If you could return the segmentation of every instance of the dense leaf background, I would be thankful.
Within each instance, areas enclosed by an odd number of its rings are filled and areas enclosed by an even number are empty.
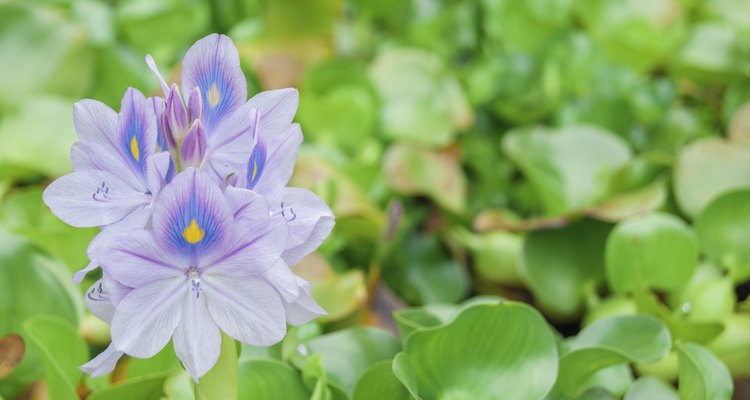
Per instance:
[[[750,57],[750,3],[746,0],[108,0],[1,0],[0,11],[0,398],[111,399],[193,399],[193,385],[169,347],[150,360],[124,359],[111,376],[91,380],[77,366],[106,347],[109,328],[84,310],[81,299],[87,283],[74,287],[70,274],[86,264],[85,248],[97,230],[72,229],[55,218],[40,200],[45,184],[69,171],[68,150],[74,140],[71,105],[80,98],[96,98],[115,108],[128,85],[156,95],[159,86],[142,59],[150,52],[171,80],[178,79],[180,57],[195,40],[213,31],[229,34],[237,44],[251,91],[296,86],[302,98],[297,116],[306,137],[291,184],[312,189],[333,208],[338,223],[324,246],[295,266],[295,272],[313,283],[313,294],[329,315],[291,330],[284,342],[270,348],[240,348],[238,393],[241,399],[704,399],[750,398]]]

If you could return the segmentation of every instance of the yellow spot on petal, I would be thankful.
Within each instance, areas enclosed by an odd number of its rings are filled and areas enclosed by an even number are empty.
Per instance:
[[[140,155],[137,138],[133,136],[130,142],[130,150],[132,155],[136,161],[139,161],[140,157]]]
[[[195,219],[193,219],[188,227],[184,229],[182,234],[186,241],[190,243],[190,244],[194,244],[200,242],[203,238],[205,234],[204,230],[200,229]]]
[[[257,161],[253,163],[253,168],[250,181],[255,181],[256,176],[258,171]]]
[[[219,103],[220,99],[220,94],[216,84],[213,84],[209,90],[207,94],[207,99],[209,104],[213,109]]]

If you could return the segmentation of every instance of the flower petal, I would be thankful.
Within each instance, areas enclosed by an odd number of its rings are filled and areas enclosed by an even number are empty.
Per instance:
[[[156,118],[153,107],[141,92],[129,87],[121,101],[121,112],[118,119],[117,131],[118,135],[116,145],[117,149],[132,171],[145,186],[146,183],[146,170],[147,160],[155,151],[157,143],[157,133]]]
[[[70,154],[70,158],[73,171],[77,171],[91,169],[97,169],[95,164],[91,158],[84,145],[80,141],[74,143],[71,147]]]
[[[220,182],[224,181],[228,174],[239,174],[247,162],[247,157],[253,146],[255,129],[257,125],[258,111],[245,104],[221,121],[208,136],[208,146],[205,163],[208,169],[212,171]]]
[[[284,301],[284,306],[286,314],[286,318],[288,323],[295,326],[304,324],[320,316],[328,314],[315,300],[310,293],[310,284],[306,281],[296,276],[297,283],[299,287],[299,294],[293,302]]]
[[[202,266],[205,273],[227,275],[225,276],[242,277],[256,275],[264,273],[276,263],[284,250],[287,238],[287,230],[285,222],[277,218],[270,218],[262,220],[241,219],[235,222],[232,242],[227,246],[227,250],[221,253],[217,253],[215,258],[208,258]]]
[[[117,113],[106,105],[98,101],[89,99],[84,99],[75,104],[73,110],[73,118],[76,132],[80,140],[98,143],[107,143],[116,136],[117,126]]]
[[[177,355],[182,362],[185,368],[196,381],[213,367],[218,359],[220,352],[221,337],[218,327],[209,314],[206,304],[206,296],[188,296],[184,304],[182,320],[176,329],[173,337],[174,347]]]
[[[198,263],[202,257],[209,256],[222,248],[231,238],[233,223],[231,211],[224,195],[211,179],[193,168],[189,168],[177,175],[161,193],[154,206],[153,226],[158,243],[164,247],[192,262]]]
[[[173,254],[159,246],[150,230],[136,229],[108,234],[100,244],[89,249],[89,258],[93,261],[98,261],[106,273],[118,282],[127,286],[137,288],[159,280],[166,280],[185,276],[185,272],[189,266],[187,261]]]
[[[271,214],[265,198],[250,190],[230,186],[225,189],[225,194],[235,219],[243,218],[254,219],[268,219]]]
[[[152,155],[147,162],[147,179],[149,189],[154,197],[171,181],[175,173],[175,168],[170,155],[168,152],[163,152]]]
[[[288,222],[289,236],[286,249],[281,257],[290,265],[294,265],[303,257],[318,248],[330,233],[335,223],[334,215],[325,202],[309,190],[298,188],[284,188],[283,196],[279,202],[271,205],[271,211],[274,216],[282,218]]]
[[[291,178],[296,160],[296,156],[303,139],[301,130],[299,125],[295,123],[287,126],[280,134],[267,136],[260,132],[256,146],[265,146],[265,155],[263,164],[262,175],[255,174],[255,179],[252,179],[253,190],[267,197],[276,198],[281,197],[281,192]],[[251,182],[249,178],[253,177],[254,165],[252,155],[245,160],[246,166],[239,175],[238,186],[248,188]]]
[[[245,102],[247,95],[247,84],[241,68],[237,49],[228,36],[216,34],[211,34],[199,40],[188,51],[183,60],[182,83],[183,97],[187,100],[196,86],[200,89],[204,111],[204,122],[206,130],[209,136],[213,134],[213,128],[222,120]]]
[[[149,68],[154,74],[157,78],[160,84],[163,91],[165,97],[169,94],[169,86],[166,81],[161,74],[153,58],[150,54],[147,54],[145,58],[147,64]]]
[[[88,374],[94,378],[103,376],[108,374],[114,370],[118,361],[125,353],[118,351],[111,343],[106,349],[94,358],[80,367],[81,371]]]
[[[102,279],[98,279],[87,291],[86,294],[85,303],[87,308],[94,316],[103,321],[109,323],[112,319],[115,308],[108,291]]]
[[[274,265],[274,266],[263,273],[263,277],[267,282],[273,286],[285,302],[291,302],[295,300],[299,294],[299,290],[295,276],[283,260],[279,259]]]
[[[136,209],[150,203],[150,196],[137,191],[116,176],[106,172],[94,170],[85,170],[71,173],[60,178],[51,183],[45,190],[43,194],[43,200],[56,216],[68,224],[77,227],[91,227],[111,224],[124,218]]]
[[[165,280],[159,280],[133,290],[118,304],[113,317],[111,327],[112,341],[116,348],[134,357],[145,358],[151,357],[161,350],[169,341],[182,319],[184,301],[189,292],[186,278],[173,278]]]
[[[167,151],[168,149],[164,128],[162,122],[163,115],[165,108],[165,100],[160,97],[155,96],[148,98],[149,103],[154,113],[156,126],[157,136],[157,142],[156,151]]]
[[[262,135],[269,138],[279,134],[285,130],[292,121],[298,107],[299,101],[299,95],[297,89],[293,88],[285,88],[276,90],[264,91],[252,97],[248,102],[251,107],[259,110],[260,114],[260,123],[259,130]]]
[[[204,276],[205,292],[208,309],[214,321],[226,334],[235,339],[248,344],[259,346],[268,346],[279,342],[284,336],[286,332],[286,325],[283,306],[280,297],[270,285],[261,278],[245,278],[241,279],[209,274]]]

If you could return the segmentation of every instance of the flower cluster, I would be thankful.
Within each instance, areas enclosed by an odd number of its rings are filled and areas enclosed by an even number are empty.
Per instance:
[[[227,36],[213,34],[198,41],[189,49],[182,63],[182,88],[167,84],[149,55],[145,60],[160,81],[165,96],[148,98],[133,88],[126,90],[119,114],[98,101],[82,100],[74,106],[74,120],[79,140],[71,148],[72,173],[52,182],[44,193],[44,201],[61,220],[76,227],[101,226],[101,231],[88,247],[89,265],[73,277],[79,283],[90,270],[101,267],[103,276],[87,291],[86,304],[94,315],[111,324],[111,346],[81,368],[95,377],[109,373],[123,354],[143,358],[154,356],[172,339],[176,354],[196,381],[216,363],[220,351],[221,331],[234,339],[253,345],[271,345],[284,338],[287,323],[297,326],[325,313],[310,295],[309,284],[291,272],[290,267],[319,246],[333,228],[334,215],[322,200],[308,190],[287,187],[303,135],[298,124],[292,122],[299,101],[296,89],[266,91],[247,100],[247,89],[236,48]]]

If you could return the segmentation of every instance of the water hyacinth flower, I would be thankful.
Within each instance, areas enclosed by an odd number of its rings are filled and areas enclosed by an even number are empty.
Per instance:
[[[104,104],[91,100],[83,100],[74,106],[74,121],[79,140],[71,148],[71,160],[74,172],[58,179],[48,186],[43,195],[43,199],[55,215],[70,225],[78,227],[117,226],[123,229],[144,226],[151,216],[150,205],[169,177],[170,161],[168,153],[156,153],[156,123],[154,114],[143,94],[131,88],[124,94],[119,115]]]
[[[219,328],[233,338],[246,343],[263,346],[276,343],[284,337],[286,330],[286,315],[283,293],[297,294],[297,280],[288,268],[274,268],[286,244],[287,229],[284,223],[270,216],[263,202],[254,202],[251,206],[260,208],[253,213],[266,219],[235,218],[226,197],[214,183],[200,171],[190,168],[180,174],[166,187],[154,206],[153,228],[135,230],[109,235],[98,256],[106,273],[116,281],[132,289],[119,303],[112,314],[112,345],[118,350],[137,357],[151,357],[173,339],[176,352],[185,367],[195,379],[207,372],[218,359],[220,344]],[[308,314],[304,322],[324,313],[319,307]]]
[[[123,98],[120,116],[100,103],[87,99],[76,105],[75,118],[80,140],[70,152],[75,171],[50,184],[43,197],[54,213],[73,226],[100,226],[103,230],[88,246],[89,266],[75,275],[76,282],[98,265],[104,276],[87,291],[86,304],[93,314],[111,325],[112,345],[81,368],[95,377],[111,372],[122,355],[145,358],[154,355],[172,339],[178,358],[196,381],[216,364],[220,352],[221,332],[237,340],[259,346],[275,344],[285,336],[286,324],[299,325],[325,313],[310,295],[310,284],[293,274],[290,267],[319,246],[334,226],[333,213],[319,197],[304,189],[286,187],[291,176],[302,135],[299,125],[292,122],[299,101],[296,89],[263,92],[246,101],[247,87],[235,45],[224,35],[210,35],[194,44],[183,59],[182,92],[177,85],[168,86],[149,56],[146,62],[160,80],[165,98],[147,98],[130,88]]]

